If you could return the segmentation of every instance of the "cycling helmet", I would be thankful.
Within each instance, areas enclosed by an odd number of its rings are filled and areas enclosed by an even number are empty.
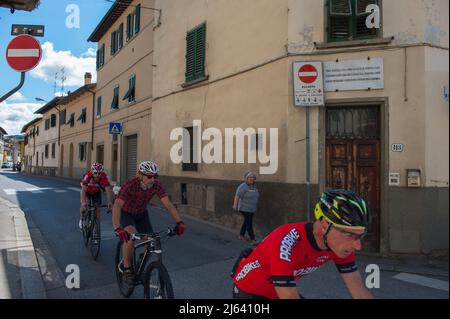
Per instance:
[[[318,202],[315,207],[315,215],[316,219],[324,218],[332,225],[356,229],[367,229],[371,221],[371,215],[366,203],[366,202],[352,191],[340,189],[332,189],[323,192]]]
[[[99,173],[103,172],[103,165],[100,163],[93,163],[91,167],[91,171],[94,173]]]
[[[159,168],[157,164],[151,161],[144,161],[139,164],[139,166],[138,171],[143,174],[146,175],[154,175],[158,174],[159,170]]]

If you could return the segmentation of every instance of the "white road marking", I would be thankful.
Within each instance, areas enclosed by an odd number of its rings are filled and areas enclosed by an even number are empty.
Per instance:
[[[54,192],[59,193],[66,193],[67,191],[68,190],[60,189],[55,189]]]
[[[404,273],[400,273],[400,274],[394,276],[391,278],[395,279],[427,287],[440,290],[449,291],[449,282],[445,281],[417,275]]]
[[[9,195],[16,195],[16,190],[14,189],[3,189],[6,194]]]
[[[42,188],[28,188],[25,190],[33,193],[42,193],[44,192],[40,189]]]

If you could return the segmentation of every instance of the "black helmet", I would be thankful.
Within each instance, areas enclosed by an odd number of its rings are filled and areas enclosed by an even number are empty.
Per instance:
[[[371,215],[368,207],[365,201],[352,191],[340,189],[331,189],[323,192],[315,208],[315,215],[316,219],[325,218],[330,223],[337,226],[359,229],[367,229],[371,221]]]

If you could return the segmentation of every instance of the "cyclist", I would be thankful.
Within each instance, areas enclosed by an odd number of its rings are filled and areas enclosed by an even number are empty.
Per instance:
[[[265,238],[253,251],[249,250],[242,252],[235,265],[232,274],[234,281],[233,298],[238,299],[289,299],[302,298],[296,287],[296,280],[316,270],[326,262],[333,261],[353,298],[374,298],[364,285],[355,263],[355,251],[361,250],[361,240],[366,234],[371,218],[369,210],[364,200],[350,190],[332,190],[324,191],[315,207],[315,216],[317,220],[313,223],[305,222],[286,224],[276,229]]]
[[[80,196],[81,205],[80,210],[80,216],[79,227],[81,231],[87,207],[88,198],[92,198],[95,205],[102,205],[101,190],[105,191],[107,196],[108,205],[108,209],[111,210],[112,206],[113,198],[109,180],[107,176],[101,163],[95,163],[91,165],[91,170],[86,174],[84,176],[81,182],[82,189]],[[100,222],[101,216],[100,209],[98,206],[96,209],[97,218]]]
[[[130,234],[139,233],[151,234],[153,231],[146,207],[154,195],[156,194],[169,213],[176,222],[175,231],[176,235],[183,235],[185,226],[176,209],[171,202],[167,193],[157,178],[159,170],[158,165],[151,161],[145,161],[139,164],[137,177],[128,180],[121,188],[116,197],[113,209],[113,225],[115,233],[123,243],[124,269],[124,281],[130,285],[134,283],[134,274],[131,268],[131,260],[134,246],[133,242],[129,240]]]

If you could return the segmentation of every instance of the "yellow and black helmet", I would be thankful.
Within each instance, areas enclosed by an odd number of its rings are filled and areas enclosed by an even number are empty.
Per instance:
[[[370,211],[365,201],[353,192],[354,191],[339,189],[331,189],[323,192],[318,202],[315,207],[315,215],[316,219],[325,218],[330,223],[334,225],[344,227],[356,229],[367,229],[371,221],[371,216]]]

